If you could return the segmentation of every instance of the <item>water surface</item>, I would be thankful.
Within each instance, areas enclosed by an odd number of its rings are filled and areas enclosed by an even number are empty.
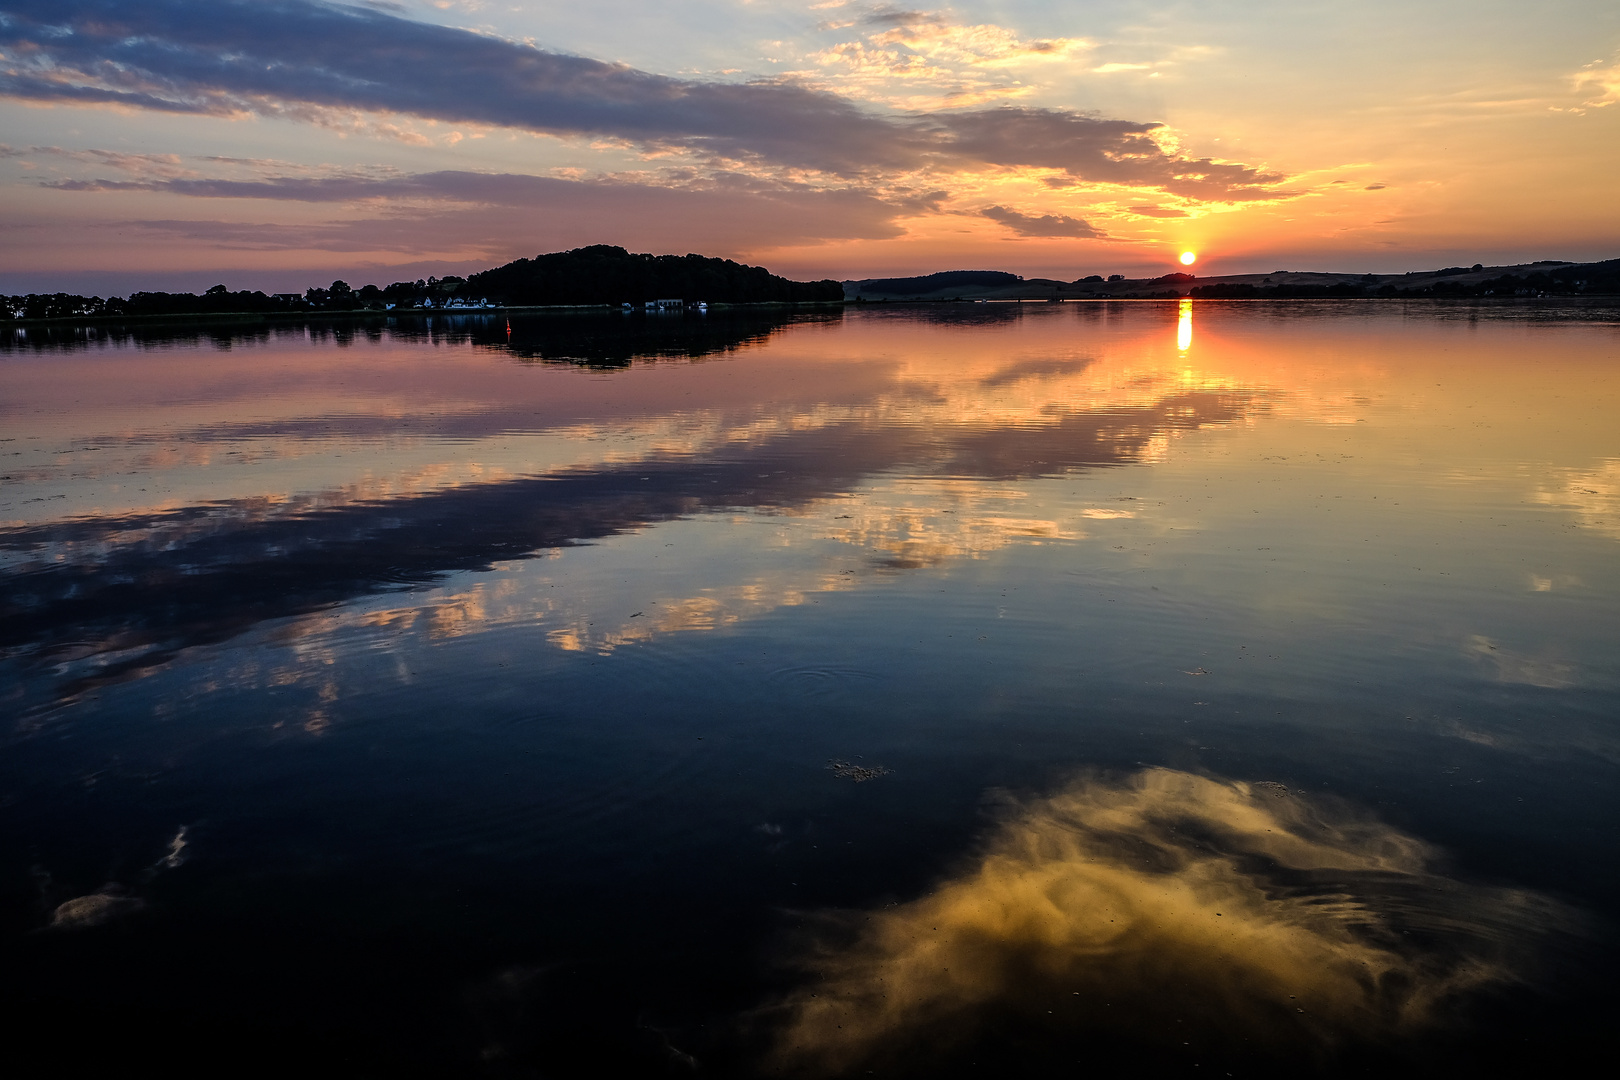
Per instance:
[[[1619,888],[1620,317],[1599,305],[1128,303],[922,306],[798,316],[461,318],[219,331],[32,330],[0,344],[0,702],[0,929],[6,1005],[28,1033],[7,1053],[274,1069],[338,1059],[359,1074],[1049,1075],[1053,1069],[1330,1073],[1553,1059],[1596,1038]]]

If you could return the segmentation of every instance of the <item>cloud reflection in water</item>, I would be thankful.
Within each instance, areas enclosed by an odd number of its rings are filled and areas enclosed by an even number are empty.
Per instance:
[[[190,646],[226,641],[267,620],[306,615],[364,595],[427,584],[445,576],[703,513],[805,511],[899,470],[945,482],[1023,480],[1143,461],[1166,434],[1235,422],[1269,407],[1265,392],[1216,389],[1158,394],[1140,404],[1046,410],[1038,422],[1000,425],[978,417],[929,427],[845,414],[806,426],[772,425],[759,434],[746,427],[696,453],[656,452],[628,461],[607,460],[543,475],[504,476],[407,495],[347,498],[343,493],[278,501],[257,497],[121,516],[104,515],[0,528],[0,559],[7,560],[9,594],[0,601],[0,652],[55,664],[76,664],[61,689],[63,697],[154,670]],[[957,551],[984,549],[1009,534],[1057,537],[1058,524],[1004,513],[981,515],[954,545],[941,527],[913,522],[922,509],[901,507],[851,520],[850,538],[877,549],[892,570],[930,565]]]
[[[1118,783],[1086,778],[1054,796],[1025,806],[999,829],[977,863],[919,900],[874,912],[828,916],[810,964],[817,978],[785,1002],[775,1065],[791,1073],[842,1075],[872,1067],[928,1070],[952,1053],[1037,1030],[1040,1046],[1073,1038],[1082,1056],[1115,1039],[1174,1054],[1244,1054],[1321,1049],[1350,1042],[1381,1043],[1444,1021],[1464,995],[1527,978],[1535,938],[1576,930],[1578,918],[1555,902],[1530,892],[1462,884],[1434,870],[1435,852],[1423,842],[1343,807],[1271,785],[1221,781],[1156,767]]]

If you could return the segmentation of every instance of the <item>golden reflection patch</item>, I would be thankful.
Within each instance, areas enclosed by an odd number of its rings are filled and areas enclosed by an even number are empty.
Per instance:
[[[1223,1056],[1326,1050],[1343,1042],[1389,1041],[1441,1022],[1469,992],[1525,979],[1534,938],[1575,930],[1575,914],[1546,898],[1523,891],[1468,885],[1436,872],[1430,846],[1334,801],[1305,797],[1276,783],[1228,782],[1153,768],[1120,783],[1087,778],[1053,797],[1024,806],[998,829],[975,864],[917,901],[872,912],[826,916],[808,962],[815,978],[781,1005],[772,1067],[792,1074],[839,1075],[872,1067],[927,1072],[927,1062],[991,1041],[1084,1049],[1122,1040],[1209,1064]]]

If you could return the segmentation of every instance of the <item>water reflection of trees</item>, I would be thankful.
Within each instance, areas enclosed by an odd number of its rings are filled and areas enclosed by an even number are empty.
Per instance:
[[[56,353],[119,348],[210,347],[223,351],[250,345],[269,345],[307,340],[317,325],[327,332],[327,340],[333,339],[334,322],[310,323],[295,321],[268,323],[253,321],[240,324],[220,323],[145,323],[141,322],[82,324],[56,323],[9,329],[0,335],[0,353]],[[346,321],[342,325],[353,335],[351,324]]]
[[[581,312],[516,315],[484,313],[391,316],[380,315],[234,324],[215,322],[56,324],[31,326],[0,333],[0,353],[55,353],[124,348],[211,348],[220,352],[245,347],[309,344],[347,346],[361,340],[376,343],[394,341],[448,345],[475,345],[508,352],[517,358],[607,369],[621,368],[643,359],[694,359],[724,353],[764,340],[791,324],[837,322],[842,313],[821,311],[810,313],[781,309],[727,309],[705,313]]]
[[[1008,325],[1024,318],[1028,310],[1045,310],[1045,304],[969,302],[965,303],[880,303],[852,309],[870,317],[914,322],[932,326],[971,327],[992,327]],[[1083,317],[1094,309],[1076,305],[1074,309]]]
[[[482,325],[470,331],[469,340],[476,344],[505,348],[518,358],[604,369],[620,368],[642,359],[695,359],[729,352],[764,340],[790,324],[836,322],[841,313],[794,314],[784,309],[769,314],[746,311],[727,311],[704,314],[644,314],[639,312],[559,318],[550,316],[514,316],[507,327]]]

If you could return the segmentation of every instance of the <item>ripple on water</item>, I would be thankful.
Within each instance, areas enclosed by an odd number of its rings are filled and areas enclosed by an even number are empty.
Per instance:
[[[821,697],[834,695],[880,679],[879,673],[855,667],[800,665],[773,669],[767,676],[768,681],[776,686],[790,689],[806,695]]]
[[[446,790],[475,790],[477,794],[445,799],[429,817],[413,822],[410,845],[422,852],[477,852],[498,857],[528,858],[537,852],[568,849],[583,835],[595,836],[596,856],[630,856],[650,844],[690,842],[692,819],[670,808],[709,801],[736,781],[737,758],[721,748],[724,726],[771,714],[765,698],[748,693],[746,667],[736,668],[741,684],[725,680],[713,661],[700,663],[698,645],[677,640],[652,647],[629,645],[612,651],[616,688],[605,688],[598,682],[575,683],[568,668],[599,661],[595,654],[568,657],[526,673],[503,667],[499,678],[487,681],[470,665],[435,663],[426,683],[394,690],[400,699],[446,698],[454,688],[489,686],[492,696],[505,680],[519,679],[517,693],[462,701],[461,715],[479,715],[478,731],[461,733],[485,745],[448,767],[461,775],[447,780]],[[648,702],[686,701],[690,707],[674,715],[649,709]],[[469,650],[481,647],[462,639]]]
[[[442,580],[445,575],[438,570],[425,570],[418,566],[384,564],[373,569],[372,576],[376,581],[415,586],[428,585]]]

